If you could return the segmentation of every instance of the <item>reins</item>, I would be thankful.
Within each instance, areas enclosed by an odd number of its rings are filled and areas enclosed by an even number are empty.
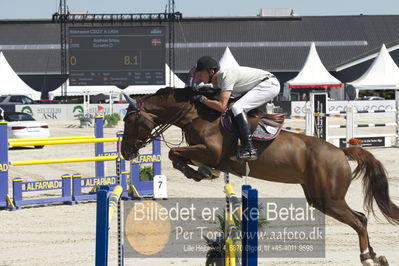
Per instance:
[[[162,140],[169,149],[173,147],[177,147],[181,145],[183,142],[185,138],[185,134],[183,130],[181,130],[182,134],[181,137],[181,141],[178,143],[177,144],[169,142],[166,140],[163,134],[161,136]]]
[[[174,145],[178,146],[179,145],[183,142],[184,138],[184,133],[182,133],[182,138],[179,144],[173,144],[169,142],[166,141],[163,135],[164,132],[168,129],[175,123],[179,121],[189,112],[191,105],[189,107],[179,111],[167,121],[158,125],[153,121],[149,119],[144,116],[140,116],[140,114],[143,109],[144,102],[143,104],[142,100],[139,104],[139,106],[138,110],[131,111],[130,113],[134,113],[136,114],[136,118],[140,118],[141,117],[153,124],[156,125],[154,129],[148,137],[144,140],[140,141],[142,146],[144,146],[153,141],[157,138],[161,136],[162,137],[162,141],[166,144],[168,148],[171,148],[167,145]],[[137,129],[138,131],[138,127],[137,125]],[[138,148],[140,147],[135,147]]]

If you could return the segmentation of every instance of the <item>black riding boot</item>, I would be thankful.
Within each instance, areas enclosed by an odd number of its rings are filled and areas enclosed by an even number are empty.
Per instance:
[[[257,160],[257,150],[254,146],[250,137],[251,136],[250,127],[245,113],[241,113],[235,117],[239,130],[239,136],[241,143],[242,147],[241,148],[237,154],[237,159],[246,160],[250,161],[251,160]]]

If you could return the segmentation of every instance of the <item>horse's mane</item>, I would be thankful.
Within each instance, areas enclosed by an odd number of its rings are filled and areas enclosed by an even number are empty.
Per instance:
[[[157,91],[156,94],[161,95],[168,95],[172,94],[179,95],[185,95],[189,96],[193,93],[193,89],[195,88],[190,87],[180,88],[168,87],[164,87],[166,88],[162,88]]]
[[[178,101],[186,101],[190,100],[190,96],[191,96],[193,92],[193,88],[190,87],[182,88],[166,87],[158,90],[157,90],[155,94],[146,95],[141,98],[141,100],[145,100],[150,99],[154,97],[158,97],[165,98],[168,96],[173,95],[177,102]]]
[[[195,105],[198,115],[204,119],[209,120],[213,120],[219,117],[220,113],[209,108],[201,104],[193,103],[190,97],[195,93],[200,93],[208,96],[216,92],[207,92],[205,91],[199,92],[194,88],[190,87],[182,88],[166,87],[160,89],[154,94],[147,95],[141,98],[141,101],[151,101],[155,105],[160,105],[166,101],[169,96],[173,97],[176,103],[181,103],[186,102]]]

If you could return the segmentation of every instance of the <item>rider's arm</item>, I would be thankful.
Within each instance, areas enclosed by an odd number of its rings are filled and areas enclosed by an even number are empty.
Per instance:
[[[211,108],[222,113],[227,109],[227,104],[232,92],[231,90],[227,91],[222,91],[219,96],[219,100],[212,100],[205,97],[201,100],[202,103]]]

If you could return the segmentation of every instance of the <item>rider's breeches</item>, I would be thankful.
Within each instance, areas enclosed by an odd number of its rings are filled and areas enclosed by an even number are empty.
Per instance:
[[[243,112],[247,113],[249,111],[263,105],[278,95],[280,90],[280,84],[277,78],[273,77],[260,83],[255,87],[249,91],[241,98],[236,102],[232,105],[232,111],[235,116]]]

